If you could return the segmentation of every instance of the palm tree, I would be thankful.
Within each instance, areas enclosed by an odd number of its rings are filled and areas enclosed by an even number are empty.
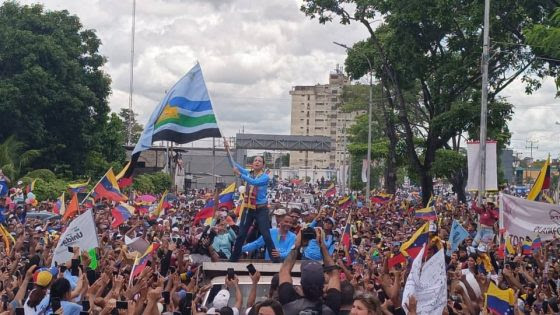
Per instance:
[[[25,147],[25,143],[16,140],[14,136],[10,136],[2,143],[0,143],[0,170],[9,178],[13,181],[19,179],[23,174],[22,173],[25,169],[34,159],[38,158],[41,154],[41,150],[28,150],[24,151]]]

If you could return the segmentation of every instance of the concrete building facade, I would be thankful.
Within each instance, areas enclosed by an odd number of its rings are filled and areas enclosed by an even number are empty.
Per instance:
[[[312,86],[294,86],[290,92],[292,98],[291,119],[291,135],[320,136],[329,136],[332,140],[331,152],[323,153],[299,151],[291,151],[290,156],[290,168],[319,169],[338,169],[343,166],[347,158],[346,145],[346,132],[353,123],[359,112],[344,113],[339,108],[344,86],[350,84],[350,80],[342,73],[341,69],[337,69],[329,75],[329,84],[319,84]]]

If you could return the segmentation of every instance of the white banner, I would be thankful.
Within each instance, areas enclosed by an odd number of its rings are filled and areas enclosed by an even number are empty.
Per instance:
[[[504,228],[510,237],[512,245],[515,246],[523,241],[528,236],[532,241],[539,235],[542,241],[554,239],[555,234],[560,236],[560,206],[542,202],[531,201],[505,194],[500,194],[500,228]]]
[[[368,166],[367,159],[363,159],[362,168],[362,174],[361,172],[362,181],[363,183],[367,183],[367,170]]]
[[[481,168],[479,142],[468,142],[467,145],[468,173],[468,178],[466,190],[471,191],[477,191],[479,188]],[[496,141],[486,141],[486,182],[485,189],[488,191],[498,191],[497,178],[497,156]]]
[[[417,314],[423,315],[442,314],[444,308],[447,304],[447,278],[445,264],[444,249],[440,250],[425,263],[424,266],[421,266],[424,249],[423,248],[413,262],[410,273],[407,279],[403,293],[402,306],[406,313],[409,313],[405,303],[408,303],[410,295],[413,295],[417,301]]]
[[[63,264],[72,259],[73,253],[68,251],[68,247],[78,246],[81,251],[86,251],[99,246],[93,215],[91,210],[88,210],[74,219],[69,225],[66,230],[61,236],[55,249],[52,264],[53,266],[56,261],[59,264]]]

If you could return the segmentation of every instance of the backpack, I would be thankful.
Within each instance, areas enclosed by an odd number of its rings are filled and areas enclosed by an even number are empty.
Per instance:
[[[313,302],[305,298],[301,298],[286,304],[283,307],[284,313],[287,315],[336,315],[328,306],[323,304],[321,299],[317,302]]]

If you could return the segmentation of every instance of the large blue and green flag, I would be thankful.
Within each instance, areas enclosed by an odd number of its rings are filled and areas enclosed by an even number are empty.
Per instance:
[[[130,177],[135,164],[141,152],[151,148],[153,141],[172,141],[179,144],[189,143],[203,138],[214,137],[221,137],[221,133],[218,127],[217,121],[203,76],[200,65],[198,63],[171,88],[157,107],[152,114],[141,136],[132,153],[131,165],[128,166],[124,177]]]

